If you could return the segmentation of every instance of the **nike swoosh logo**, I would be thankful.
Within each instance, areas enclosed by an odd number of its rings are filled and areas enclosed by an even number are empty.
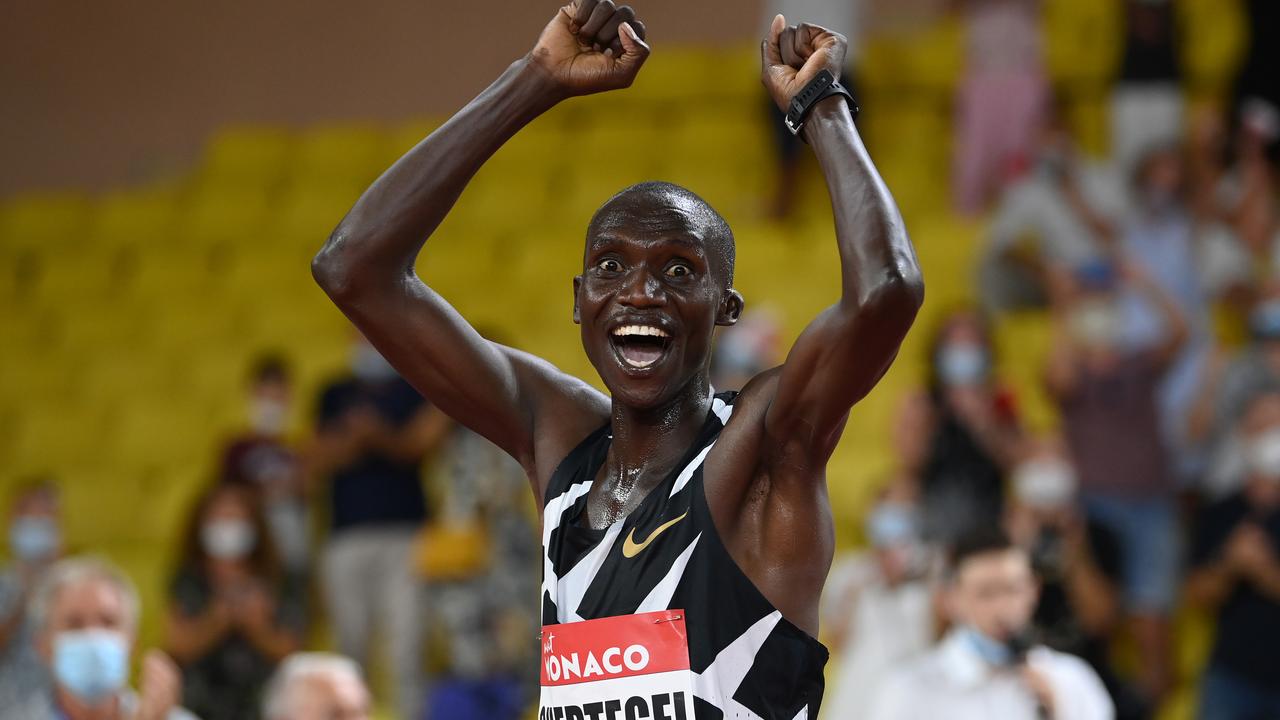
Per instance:
[[[625,558],[633,558],[641,552],[647,547],[662,533],[685,518],[688,513],[687,509],[684,514],[669,521],[659,526],[642,542],[638,544],[634,542],[634,536],[635,528],[633,527],[623,544],[622,553]]]

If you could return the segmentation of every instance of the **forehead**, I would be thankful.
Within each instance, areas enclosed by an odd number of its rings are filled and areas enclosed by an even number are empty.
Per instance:
[[[110,618],[117,622],[124,621],[125,603],[122,594],[112,583],[104,578],[90,578],[71,583],[60,589],[53,598],[49,618],[52,624],[59,625],[77,618],[82,619],[89,616]]]
[[[589,250],[606,242],[620,240],[646,240],[682,243],[700,249],[704,247],[711,221],[705,208],[692,199],[672,193],[636,193],[615,198],[603,207],[592,220],[588,230],[587,245]]]
[[[960,587],[976,587],[993,583],[1004,583],[1020,581],[1031,576],[1030,561],[1022,551],[1012,549],[988,552],[973,556],[965,560],[958,569],[956,577],[957,583]]]

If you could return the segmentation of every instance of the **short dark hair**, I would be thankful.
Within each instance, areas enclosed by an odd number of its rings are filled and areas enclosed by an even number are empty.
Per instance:
[[[732,287],[736,254],[735,240],[728,221],[703,198],[685,187],[665,181],[648,181],[629,186],[615,194],[596,211],[588,226],[588,237],[592,235],[599,221],[616,205],[630,200],[678,198],[694,207],[699,220],[706,231],[705,236],[708,252],[716,257],[723,270],[725,287]]]
[[[288,363],[283,354],[274,351],[260,355],[253,363],[249,378],[251,384],[256,385],[264,383],[287,383],[289,379],[289,368]]]
[[[964,563],[978,556],[1007,551],[1017,547],[1007,533],[998,526],[981,526],[970,530],[959,536],[949,549],[947,560],[947,575],[953,578],[957,576]]]

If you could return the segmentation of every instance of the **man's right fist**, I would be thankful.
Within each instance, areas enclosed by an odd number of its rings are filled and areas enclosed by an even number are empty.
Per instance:
[[[629,87],[651,50],[644,41],[645,29],[630,6],[617,7],[613,0],[574,0],[571,4],[561,8],[544,30],[529,58],[534,65],[548,74],[567,95],[582,95]]]

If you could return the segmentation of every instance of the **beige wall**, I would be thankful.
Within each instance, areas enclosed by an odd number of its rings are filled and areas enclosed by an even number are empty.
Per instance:
[[[450,110],[463,102],[530,45],[557,6],[556,0],[506,0],[444,3],[437,0],[262,0],[82,2],[13,0],[0,8],[0,80],[4,108],[0,115],[0,196],[21,190],[70,187],[98,189],[125,182],[138,182],[181,171],[212,129],[229,122],[261,121],[293,124],[344,119],[396,119]],[[656,43],[726,42],[753,36],[760,22],[757,0],[634,0]]]

